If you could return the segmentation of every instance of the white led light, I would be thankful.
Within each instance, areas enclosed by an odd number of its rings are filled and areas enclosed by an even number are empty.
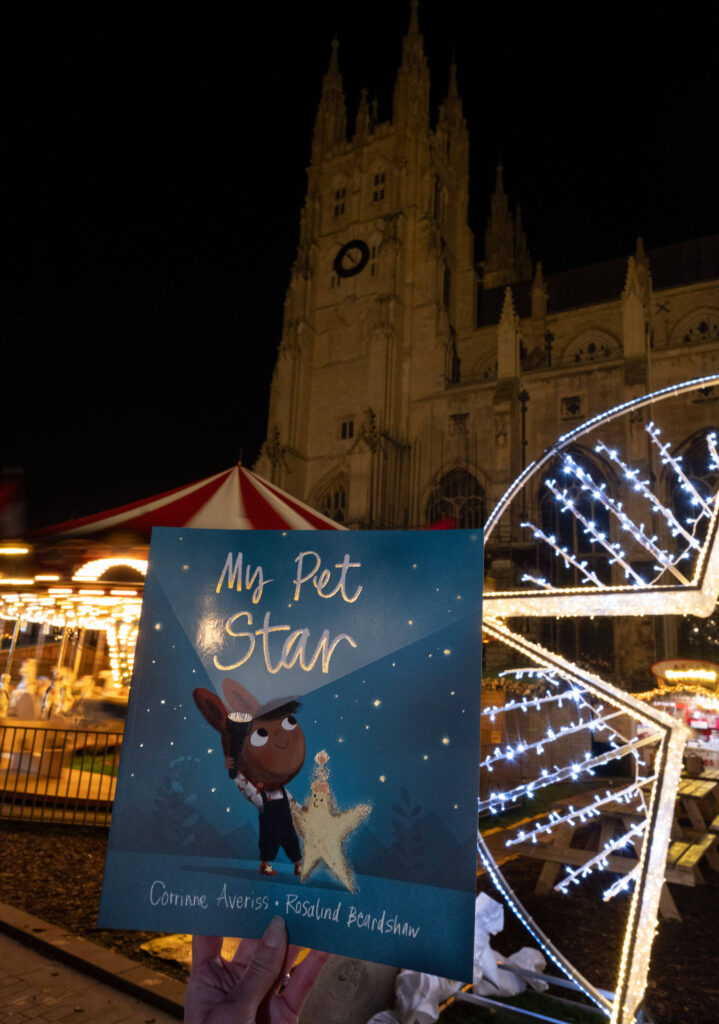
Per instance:
[[[605,891],[605,899],[633,888],[619,971],[616,997],[611,1006],[597,998],[597,991],[575,970],[571,969],[508,890],[479,837],[479,854],[505,899],[547,953],[596,1002],[611,1015],[612,1024],[630,1024],[644,993],[659,904],[684,745],[689,730],[659,709],[648,707],[610,683],[510,631],[501,621],[484,618],[483,632],[525,656],[538,667],[509,670],[517,679],[526,676],[530,682],[551,680],[555,688],[541,697],[520,698],[484,711],[490,716],[535,706],[535,701],[548,707],[565,700],[575,707],[580,719],[556,727],[548,726],[544,739],[532,744],[519,741],[496,749],[481,764],[489,770],[501,759],[512,760],[519,752],[534,749],[538,753],[556,740],[580,731],[604,732],[611,749],[596,757],[587,752],[583,761],[541,768],[536,778],[504,792],[495,790],[479,804],[495,811],[554,782],[592,773],[597,766],[627,755],[635,759],[635,780],[621,790],[596,796],[588,807],[570,806],[562,813],[555,809],[538,819],[531,830],[519,825],[507,846],[533,843],[564,823],[574,827],[597,816],[603,808],[624,805],[641,820],[629,825],[624,834],[605,843],[602,849],[578,868],[570,870],[555,887],[563,892],[595,871],[611,868],[610,856],[630,844],[641,844],[637,867]],[[626,715],[644,727],[644,735],[635,739],[622,736],[615,721]],[[642,748],[657,744],[656,774],[643,773]]]

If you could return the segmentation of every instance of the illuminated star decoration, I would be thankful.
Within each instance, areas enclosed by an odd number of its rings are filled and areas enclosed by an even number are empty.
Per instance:
[[[349,891],[357,891],[355,876],[347,860],[343,845],[348,836],[369,816],[372,807],[368,804],[358,805],[346,811],[337,811],[328,781],[328,771],[326,767],[329,756],[326,751],[320,751],[315,756],[316,767],[311,787],[311,795],[307,809],[292,806],[293,823],[303,842],[303,856],[300,877],[302,883],[322,862]]]
[[[651,423],[644,429],[695,511],[684,523],[651,491],[651,483],[600,441],[596,448],[618,467],[635,497],[634,508],[646,501],[652,518],[663,523],[664,542],[638,523],[567,454],[562,469],[614,519],[616,536],[628,533],[637,549],[651,555],[652,568],[646,576],[636,572],[624,550],[580,512],[568,491],[553,481],[546,482],[563,513],[569,513],[597,547],[603,548],[610,563],[622,570],[627,583],[605,585],[575,553],[531,523],[522,523],[566,565],[579,572],[580,587],[560,587],[528,574],[522,578],[540,589],[484,593],[483,632],[526,656],[548,687],[534,702],[549,707],[569,702],[576,709],[570,722],[552,730],[537,744],[520,743],[486,757],[484,768],[491,773],[494,761],[512,758],[531,746],[539,749],[564,733],[610,729],[619,709],[641,724],[649,735],[629,742],[615,732],[607,760],[627,752],[635,758],[635,782],[611,798],[640,803],[634,816],[643,819],[618,840],[610,842],[578,871],[570,869],[556,887],[562,891],[596,869],[609,868],[609,859],[623,845],[633,844],[639,856],[635,869],[604,891],[607,900],[634,883],[613,1000],[593,987],[543,933],[512,892],[479,834],[478,854],[504,899],[549,955],[616,1024],[634,1023],[645,989],[685,742],[688,732],[684,726],[592,674],[506,628],[505,617],[678,614],[711,615],[719,594],[719,498],[703,498],[683,471],[680,460],[659,439],[659,430]],[[633,399],[583,424],[563,437],[514,481],[489,518],[485,528],[485,540],[514,499],[537,473],[574,441],[604,423],[662,399],[719,383],[719,373]],[[548,782],[590,774],[601,759],[588,756],[584,762],[542,769],[540,776],[522,788],[524,797]],[[537,842],[565,819],[550,817],[528,833],[521,831],[507,844]],[[709,433],[706,438],[709,468],[719,469],[716,435]],[[517,794],[493,792],[485,802],[491,811]],[[652,767],[642,760],[639,749],[653,741],[658,744]],[[642,783],[652,784],[648,804],[638,791]],[[589,817],[606,801],[602,798],[582,812]],[[531,700],[519,702],[519,710],[529,712]],[[570,805],[566,818],[582,820]],[[485,709],[490,717],[502,709]]]
[[[563,457],[563,473],[575,479],[581,489],[606,510],[616,526],[616,535],[629,534],[637,550],[649,555],[653,563],[650,572],[638,573],[619,541],[613,541],[579,511],[567,490],[551,479],[546,482],[562,512],[571,514],[598,549],[603,549],[609,564],[621,568],[627,584],[603,584],[587,564],[536,525],[525,521],[521,526],[532,531],[534,538],[551,549],[565,568],[574,567],[582,578],[580,587],[560,587],[529,573],[522,578],[540,589],[485,593],[485,614],[501,619],[516,616],[640,616],[658,614],[689,614],[706,617],[713,613],[719,597],[719,501],[703,497],[682,470],[681,458],[671,454],[669,444],[660,442],[660,430],[651,422],[644,427],[664,466],[669,466],[679,488],[685,493],[697,515],[683,522],[653,493],[649,479],[641,479],[639,470],[628,465],[614,449],[599,441],[594,448],[617,466],[629,488],[645,504],[650,514],[663,522],[669,543],[663,542],[649,532],[643,523],[636,523],[617,500],[613,499],[569,453]],[[596,420],[563,439],[533,467],[535,471],[560,452],[567,442],[596,425]],[[716,434],[709,432],[706,437],[708,467],[719,468]],[[503,511],[516,491],[514,485],[499,505]],[[659,396],[660,392],[632,404],[638,407]],[[496,510],[487,525],[486,536],[498,518]]]

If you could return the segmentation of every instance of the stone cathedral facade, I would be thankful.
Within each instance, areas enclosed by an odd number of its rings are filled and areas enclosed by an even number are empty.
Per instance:
[[[478,527],[520,470],[571,428],[631,397],[719,369],[719,237],[714,236],[646,252],[639,238],[634,253],[606,262],[546,276],[529,251],[518,208],[511,207],[499,167],[479,263],[469,224],[469,139],[454,68],[449,71],[447,94],[433,125],[430,120],[430,76],[414,3],[394,88],[392,119],[381,123],[363,91],[350,136],[336,42],[324,80],[314,130],[298,250],[285,303],[283,329],[271,390],[268,435],[256,468],[289,492],[353,528],[409,528],[442,522]],[[719,426],[719,387],[685,398],[670,436],[691,459],[692,446],[707,425]],[[488,549],[488,572],[502,586],[515,583],[524,542],[517,522]],[[616,440],[636,463],[648,465],[647,439],[637,423],[625,425]],[[591,453],[578,452],[612,488],[614,474]],[[541,517],[542,492],[539,480],[524,501]]]

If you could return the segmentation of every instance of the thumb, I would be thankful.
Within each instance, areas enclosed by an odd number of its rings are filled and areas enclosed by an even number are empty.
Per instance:
[[[239,1005],[249,1020],[253,1020],[262,1001],[276,982],[281,972],[287,946],[287,936],[285,923],[282,917],[275,915],[266,929],[241,981],[229,995],[229,1001]]]

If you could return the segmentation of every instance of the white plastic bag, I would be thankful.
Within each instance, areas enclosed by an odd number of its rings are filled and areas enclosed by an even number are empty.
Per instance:
[[[368,1024],[432,1024],[439,1018],[439,1005],[460,988],[462,983],[435,976],[402,969],[397,978],[395,984],[396,1004],[393,1011],[385,1011],[372,1017]]]
[[[504,909],[502,905],[484,893],[480,893],[475,902],[475,939],[473,985],[476,994],[493,996],[500,995],[515,995],[525,990],[528,983],[519,976],[498,966],[498,961],[504,961],[522,969],[540,972],[546,968],[545,957],[537,950],[526,946],[508,958],[503,958],[492,949],[490,943],[490,935],[496,935],[502,930],[504,923]],[[535,990],[542,991],[547,990],[548,984],[535,980],[530,983]]]
[[[475,993],[486,995],[515,995],[527,988],[525,980],[498,965],[503,959],[490,947],[490,935],[497,935],[504,926],[504,906],[482,892],[475,901],[475,937],[473,983]],[[412,971],[401,970],[395,982],[396,1004],[394,1010],[385,1010],[373,1016],[366,1024],[432,1024],[439,1019],[439,1005],[462,987],[460,982]],[[523,969],[541,972],[546,968],[546,961],[538,950],[528,947],[524,947],[504,961]],[[548,987],[545,983],[535,980],[530,983],[535,990],[542,991]]]

